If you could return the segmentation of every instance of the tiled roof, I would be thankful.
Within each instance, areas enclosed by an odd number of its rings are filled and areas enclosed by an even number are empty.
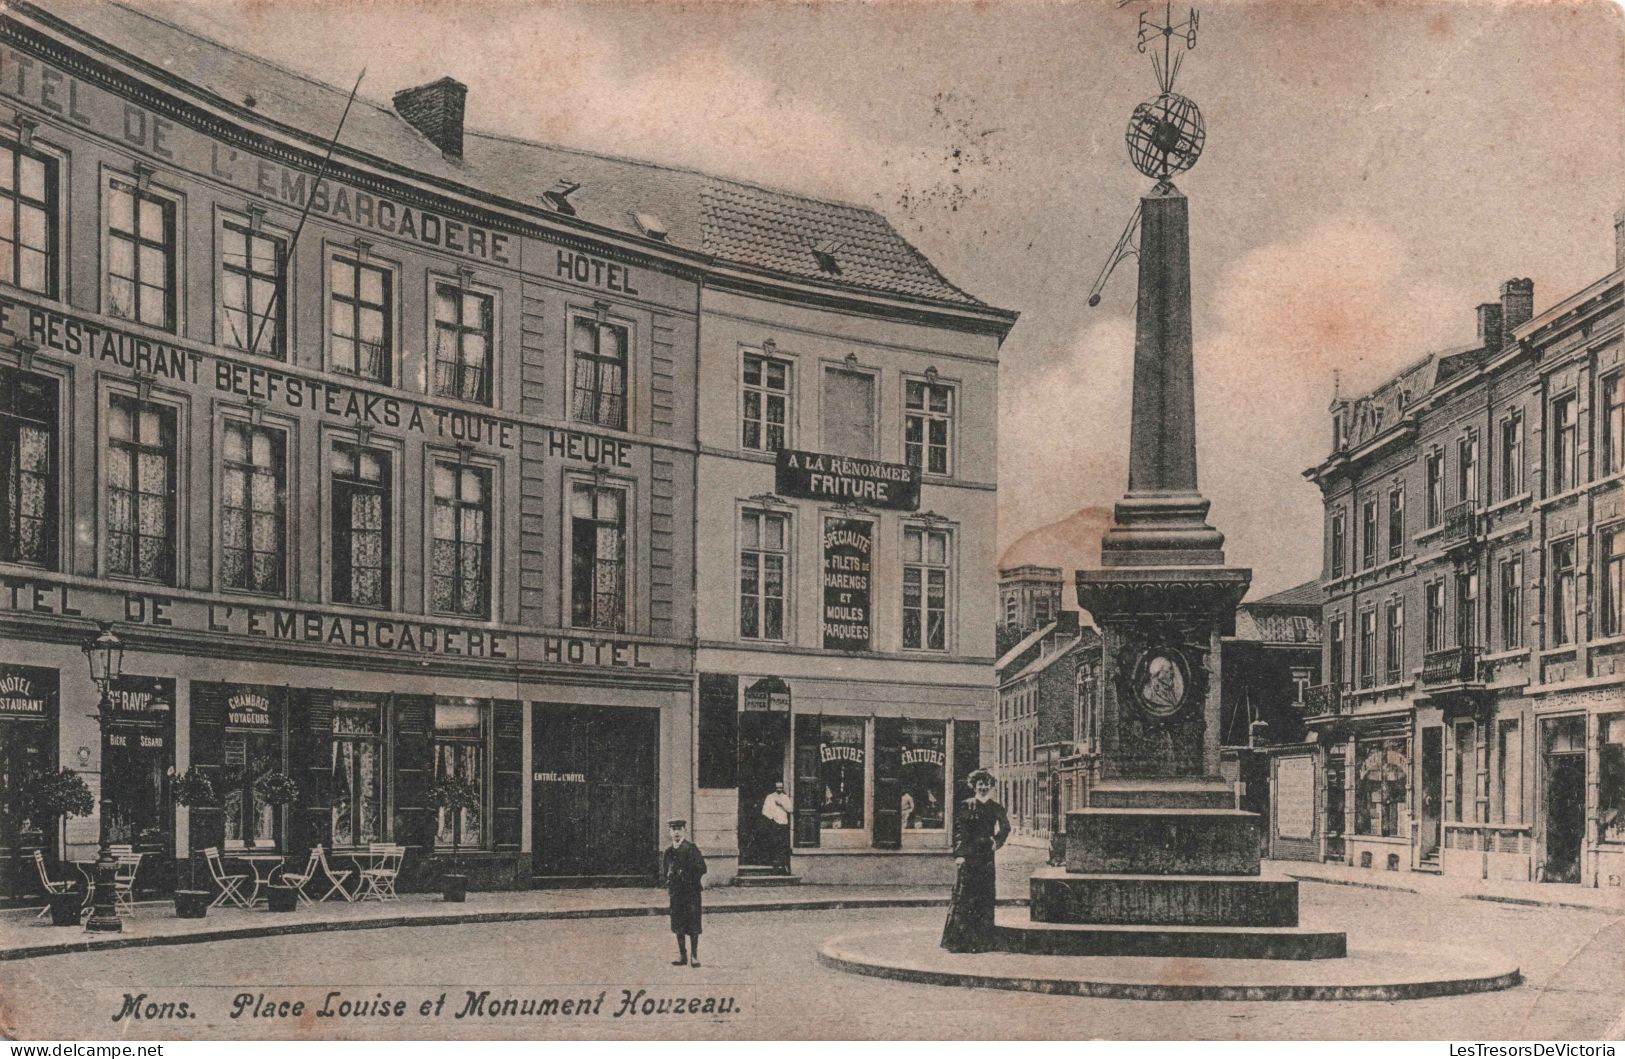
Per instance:
[[[545,210],[543,194],[564,178],[582,185],[570,198],[577,220],[643,239],[635,214],[654,214],[668,230],[667,245],[711,256],[723,262],[829,285],[979,309],[990,308],[948,281],[876,211],[687,170],[465,129],[462,161],[449,160],[387,105],[367,100],[365,91],[354,101],[336,156],[374,160],[534,211]],[[211,96],[252,122],[254,116],[281,126],[286,134],[323,148],[335,127],[350,90],[328,85],[111,0],[41,0],[13,5],[19,12],[47,23],[61,21],[77,36],[98,41]],[[813,249],[830,249],[840,273],[823,270]]]
[[[1318,580],[1310,580],[1257,600],[1249,601],[1248,606],[1295,607],[1318,607],[1323,604],[1325,597]]]

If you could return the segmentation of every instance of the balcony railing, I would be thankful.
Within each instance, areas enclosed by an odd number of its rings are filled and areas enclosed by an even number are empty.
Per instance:
[[[1444,514],[1444,531],[1440,542],[1447,548],[1474,543],[1477,531],[1477,518],[1475,505],[1471,500],[1448,507]]]
[[[1306,718],[1336,716],[1344,712],[1344,690],[1341,684],[1334,683],[1309,686],[1304,695],[1304,713]]]
[[[1479,682],[1479,660],[1483,649],[1476,646],[1450,648],[1427,653],[1424,657],[1422,681],[1425,685],[1431,685]]]

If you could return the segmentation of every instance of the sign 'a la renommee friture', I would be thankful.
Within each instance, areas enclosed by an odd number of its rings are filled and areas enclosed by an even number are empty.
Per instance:
[[[776,455],[775,491],[782,496],[829,501],[875,508],[906,511],[917,510],[919,505],[919,469],[909,465],[889,463],[877,460],[780,448]]]

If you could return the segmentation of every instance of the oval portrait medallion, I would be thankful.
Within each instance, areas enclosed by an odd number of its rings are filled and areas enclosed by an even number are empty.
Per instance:
[[[1151,649],[1142,654],[1136,666],[1135,675],[1136,695],[1142,707],[1155,717],[1164,718],[1173,716],[1184,706],[1189,686],[1189,675],[1185,661],[1178,652],[1166,649]]]

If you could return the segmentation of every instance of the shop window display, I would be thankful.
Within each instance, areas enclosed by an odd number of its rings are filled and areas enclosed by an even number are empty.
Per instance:
[[[1406,811],[1408,762],[1408,747],[1405,738],[1361,741],[1357,746],[1356,834],[1383,837],[1398,837],[1401,833],[1401,823]]]
[[[901,785],[900,804],[901,826],[903,830],[938,830],[944,827],[945,772],[946,754],[946,726],[944,722],[904,721],[901,726]]]
[[[865,722],[860,719],[824,718],[819,726],[818,771],[822,795],[820,806],[820,825],[823,830],[863,829],[866,796],[865,783]]]

